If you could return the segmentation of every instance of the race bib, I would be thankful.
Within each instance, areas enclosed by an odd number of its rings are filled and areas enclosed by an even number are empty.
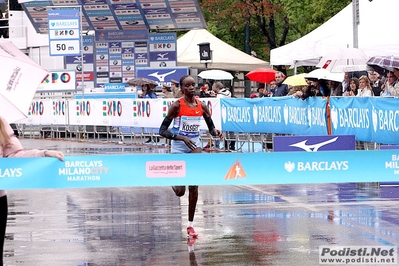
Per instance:
[[[191,137],[189,138],[198,137],[200,133],[200,127],[201,117],[192,117],[182,116],[180,121],[179,132],[178,134],[184,136]]]

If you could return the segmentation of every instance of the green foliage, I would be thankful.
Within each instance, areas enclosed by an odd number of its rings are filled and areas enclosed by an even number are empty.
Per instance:
[[[249,21],[250,36],[250,40],[249,44],[252,51],[256,53],[258,57],[269,61],[269,50],[293,41],[305,35],[319,26],[336,14],[346,6],[351,3],[351,0],[284,0],[199,0],[201,7],[210,32],[219,38],[240,50],[244,51],[245,33],[245,26]]]

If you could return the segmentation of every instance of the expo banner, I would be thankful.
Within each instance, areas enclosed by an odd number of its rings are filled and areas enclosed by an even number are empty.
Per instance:
[[[317,97],[313,97],[306,100],[284,98],[236,99],[199,98],[210,109],[215,127],[224,131],[254,133],[274,133],[291,134],[307,136],[327,136],[326,99]],[[27,118],[19,121],[20,124],[35,125],[87,125],[159,128],[171,105],[177,99],[164,99],[117,98],[113,99],[39,99],[32,101]],[[383,144],[399,144],[399,113],[397,109],[399,98],[363,97],[330,97],[332,135],[355,135],[357,141],[375,142]],[[201,126],[201,130],[208,130],[203,120]]]
[[[276,133],[291,134],[312,135],[327,135],[326,105],[327,101],[325,98],[317,97],[312,97],[304,100],[288,97],[264,97],[266,98],[243,99],[231,99],[221,98],[222,131],[226,131],[250,133]]]
[[[0,188],[5,189],[65,188],[123,187],[138,186],[204,185],[283,184],[318,183],[367,182],[399,181],[399,157],[396,151],[390,150],[377,150],[373,151],[357,151],[260,153],[225,153],[181,154],[133,154],[111,155],[75,156],[66,156],[64,162],[54,158],[0,158]],[[253,163],[261,161],[265,171],[260,171]],[[207,161],[207,168],[202,170],[197,163]]]
[[[47,75],[39,86],[37,90],[37,92],[51,92],[58,91],[56,92],[63,91],[75,91],[76,87],[76,72],[73,70],[63,70],[59,71],[52,71]]]
[[[125,99],[81,99],[69,100],[69,123],[72,125],[91,125],[114,126],[146,127],[147,128],[159,128],[163,120],[166,116],[170,106],[177,99],[151,99],[127,98]],[[201,99],[207,106],[211,112],[215,126],[220,129],[221,124],[220,113],[220,103],[218,99],[214,98],[205,98]],[[207,130],[206,124],[203,120],[200,129]]]
[[[38,100],[33,100],[29,108],[27,118],[23,119],[18,122],[21,123],[29,125],[50,125],[52,120],[52,110],[53,106],[52,104],[52,100],[46,99],[48,100],[44,100],[36,99]]]

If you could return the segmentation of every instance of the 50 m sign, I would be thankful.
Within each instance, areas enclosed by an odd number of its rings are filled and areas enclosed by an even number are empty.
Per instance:
[[[80,9],[60,9],[58,10],[49,10],[48,13],[49,39],[50,56],[72,56],[81,54],[80,24]]]

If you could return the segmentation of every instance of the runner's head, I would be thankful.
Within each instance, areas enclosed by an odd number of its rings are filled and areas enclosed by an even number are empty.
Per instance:
[[[180,86],[182,91],[184,95],[188,95],[191,96],[195,95],[195,91],[196,89],[195,84],[196,86],[194,78],[189,75],[184,75],[180,80]]]

